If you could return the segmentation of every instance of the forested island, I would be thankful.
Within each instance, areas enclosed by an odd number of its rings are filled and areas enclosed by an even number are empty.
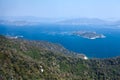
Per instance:
[[[75,31],[71,33],[73,34],[72,35],[80,36],[81,37],[89,39],[95,39],[100,38],[104,38],[107,37],[102,34],[99,34],[95,32],[85,31]]]

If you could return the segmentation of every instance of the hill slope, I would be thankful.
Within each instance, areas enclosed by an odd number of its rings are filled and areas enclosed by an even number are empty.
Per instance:
[[[83,55],[78,55],[74,53],[67,50],[61,46],[47,42],[41,41],[31,41],[20,39],[10,39],[3,36],[0,36],[0,78],[4,80],[119,80],[120,78],[120,57],[105,59],[91,59],[87,60],[81,59],[85,56]]]

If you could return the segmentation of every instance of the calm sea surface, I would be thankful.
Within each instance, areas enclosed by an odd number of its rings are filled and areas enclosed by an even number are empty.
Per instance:
[[[36,40],[43,40],[51,42],[56,43],[62,44],[65,48],[69,49],[69,50],[81,53],[83,53],[87,56],[91,58],[91,57],[104,58],[111,57],[120,56],[120,29],[103,28],[101,28],[105,26],[78,26],[60,25],[46,25],[28,26],[20,26],[22,27],[14,26],[5,26],[1,25],[0,28],[0,34],[15,36],[21,35],[19,36],[24,36],[25,39]],[[84,38],[77,36],[73,36],[68,34],[73,31],[94,31],[98,33],[103,34],[107,37],[105,38],[92,40]]]

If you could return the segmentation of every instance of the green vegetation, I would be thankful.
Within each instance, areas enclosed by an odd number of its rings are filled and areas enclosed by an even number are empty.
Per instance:
[[[104,59],[95,59],[83,60],[81,56],[74,54],[71,52],[67,50],[60,45],[54,44],[48,42],[40,41],[31,41],[20,39],[10,39],[3,36],[0,36],[0,80],[2,79],[5,80],[120,80],[120,57]]]

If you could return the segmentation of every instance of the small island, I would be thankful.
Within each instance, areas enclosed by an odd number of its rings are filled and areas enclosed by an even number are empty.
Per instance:
[[[75,31],[71,33],[73,34],[72,35],[80,36],[81,37],[89,39],[95,39],[100,38],[104,38],[107,37],[102,34],[99,34],[95,32],[85,31]]]

